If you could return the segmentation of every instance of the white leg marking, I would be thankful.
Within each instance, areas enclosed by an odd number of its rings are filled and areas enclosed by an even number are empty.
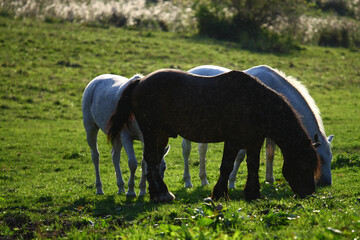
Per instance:
[[[245,157],[246,151],[247,150],[240,150],[237,155],[234,163],[234,167],[232,172],[231,173],[229,177],[229,188],[235,189],[236,188],[235,186],[236,178],[240,165],[243,161]]]
[[[182,143],[182,147],[183,151],[182,152],[184,160],[184,169],[183,180],[185,184],[185,188],[189,188],[193,187],[193,186],[191,182],[191,177],[189,171],[189,159],[191,148],[191,143],[189,140],[183,139]]]
[[[208,146],[208,144],[206,143],[199,143],[198,150],[199,148],[199,158],[200,162],[199,167],[199,176],[201,180],[201,184],[202,186],[207,185],[209,185],[207,178],[206,167],[206,154]]]
[[[273,184],[275,180],[273,174],[273,168],[274,154],[276,146],[274,142],[269,138],[266,138],[266,181],[270,183],[271,184]]]

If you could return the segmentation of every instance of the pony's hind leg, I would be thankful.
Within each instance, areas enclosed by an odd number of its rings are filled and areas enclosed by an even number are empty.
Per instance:
[[[130,171],[130,175],[128,183],[128,190],[126,194],[127,197],[136,197],[136,194],[134,189],[135,185],[135,174],[137,167],[137,159],[136,159],[134,150],[133,145],[133,141],[131,138],[130,134],[127,130],[123,130],[121,136],[122,143],[127,154],[128,158],[128,164]]]
[[[192,183],[191,182],[191,177],[189,171],[189,158],[191,150],[191,143],[189,140],[185,139],[183,139],[182,144],[182,151],[184,162],[184,169],[183,180],[185,184],[185,188],[189,188],[193,187]]]
[[[211,198],[214,200],[218,200],[223,197],[227,200],[230,200],[228,194],[228,184],[229,176],[233,169],[235,158],[238,152],[239,148],[237,143],[235,142],[225,142],[223,156],[220,169],[220,176],[213,190],[213,192]]]
[[[239,151],[236,157],[233,170],[230,175],[229,180],[229,188],[234,189],[236,188],[235,185],[236,178],[240,165],[243,161],[245,157],[246,152],[247,151],[242,149],[242,150]]]
[[[160,172],[160,164],[163,154],[163,152],[168,142],[168,137],[165,133],[161,132],[153,132],[149,133],[143,132],[144,140],[144,158],[146,162],[147,166],[146,177],[149,184],[149,188],[150,198],[155,202],[170,202],[174,200],[175,196],[169,192],[167,187],[162,178]]]
[[[91,150],[91,154],[92,160],[95,170],[96,180],[95,179],[96,194],[99,195],[103,195],[104,193],[102,188],[102,184],[100,176],[99,163],[99,153],[97,145],[97,137],[99,129],[95,124],[86,122],[84,120],[85,131],[86,129],[87,141],[89,146]]]
[[[270,139],[271,138],[266,138],[266,182],[268,182],[271,184],[273,184],[275,180],[273,174],[273,168],[274,154],[276,146],[275,142]]]
[[[252,148],[247,149],[247,160],[246,158],[247,163],[248,175],[246,185],[244,190],[245,194],[245,199],[249,201],[250,200],[254,200],[260,198],[260,187],[258,171],[259,171],[260,156],[260,152],[263,140],[252,146]]]
[[[120,160],[121,150],[122,146],[120,138],[118,138],[114,141],[113,146],[111,152],[113,164],[115,169],[117,181],[118,190],[118,194],[126,193],[125,192],[124,187],[124,183],[120,167]]]
[[[208,146],[208,144],[206,143],[200,143],[198,144],[199,156],[200,163],[199,166],[199,175],[201,182],[201,184],[202,186],[209,185],[209,183],[207,179],[206,164],[206,154]]]

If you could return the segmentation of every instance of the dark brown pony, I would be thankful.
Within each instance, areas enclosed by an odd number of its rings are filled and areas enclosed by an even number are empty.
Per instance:
[[[260,197],[260,187],[258,175],[260,151],[265,137],[271,137],[280,148],[284,156],[283,175],[290,185],[293,191],[301,197],[315,193],[315,181],[318,176],[320,162],[314,146],[301,123],[298,116],[286,99],[266,86],[254,77],[239,71],[233,71],[213,77],[203,77],[176,70],[159,70],[129,84],[123,93],[113,114],[109,120],[107,130],[109,140],[114,140],[131,117],[133,113],[144,136],[144,158],[147,163],[147,178],[149,185],[150,198],[156,202],[170,202],[175,198],[173,194],[169,192],[159,173],[159,166],[163,151],[168,142],[168,138],[180,136],[195,142],[225,142],[219,178],[213,190],[212,199],[217,200],[224,196],[228,200],[228,179],[233,167],[236,155],[240,149],[247,149],[247,160],[248,176],[245,188],[245,196],[248,201]]]

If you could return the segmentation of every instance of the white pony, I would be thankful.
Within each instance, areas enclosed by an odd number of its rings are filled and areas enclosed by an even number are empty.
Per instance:
[[[129,79],[121,76],[109,74],[105,74],[97,77],[88,84],[84,91],[82,101],[83,121],[86,132],[88,144],[91,150],[92,160],[95,168],[96,180],[96,194],[100,195],[104,194],[100,177],[99,166],[99,152],[97,146],[97,138],[99,127],[105,134],[107,121],[115,108],[122,93],[127,84],[134,80],[143,77],[140,75],[136,75]],[[125,128],[122,132],[120,137],[115,140],[111,151],[112,159],[116,174],[118,190],[118,194],[124,193],[124,182],[119,164],[121,151],[123,145],[128,157],[128,163],[130,171],[130,177],[128,183],[128,191],[126,194],[127,197],[136,197],[136,194],[134,190],[135,182],[135,172],[137,168],[137,159],[136,159],[133,147],[133,140],[140,140],[143,144],[143,137],[141,132],[135,119],[131,122],[131,129]],[[139,186],[140,190],[139,196],[142,196],[146,194],[145,162],[142,160],[142,174]],[[160,172],[163,178],[163,176],[166,166],[164,159],[161,160]],[[168,153],[169,147],[165,149],[164,156]]]
[[[319,155],[322,163],[320,180],[318,184],[327,185],[332,185],[331,168],[332,153],[330,148],[334,135],[326,137],[322,120],[320,114],[320,112],[313,99],[309,94],[305,86],[295,79],[266,65],[254,67],[244,71],[257,78],[272,89],[285,96],[302,117],[302,122],[309,135],[315,143],[320,141],[321,145],[316,149]],[[266,181],[270,183],[274,183],[273,168],[273,163],[275,147],[275,143],[267,137],[266,142]],[[230,69],[217,66],[207,65],[192,68],[189,73],[205,76],[213,76],[231,71]],[[184,167],[184,172],[183,179],[185,183],[185,187],[192,187],[191,178],[189,172],[189,158],[191,147],[191,141],[183,139],[182,145],[183,149]],[[205,163],[205,157],[207,149],[207,143],[199,143],[199,148],[200,168],[199,175],[202,185],[208,185]],[[237,156],[234,164],[234,168],[229,178],[229,188],[235,188],[236,175],[241,163],[245,157],[245,150],[240,150]]]

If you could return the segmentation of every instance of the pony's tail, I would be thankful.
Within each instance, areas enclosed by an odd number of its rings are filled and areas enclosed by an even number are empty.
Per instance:
[[[133,91],[140,81],[140,79],[136,79],[128,84],[121,95],[121,96],[118,102],[117,106],[113,112],[107,123],[106,128],[107,139],[113,144],[115,139],[117,138],[119,134],[123,129],[131,117],[132,113],[131,100]]]

